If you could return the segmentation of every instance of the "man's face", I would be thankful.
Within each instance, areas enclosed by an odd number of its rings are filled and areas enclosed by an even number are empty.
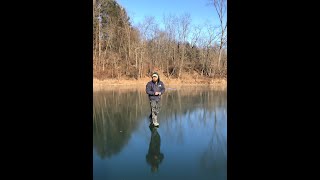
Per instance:
[[[158,77],[154,76],[152,78],[153,82],[156,82],[158,79]]]

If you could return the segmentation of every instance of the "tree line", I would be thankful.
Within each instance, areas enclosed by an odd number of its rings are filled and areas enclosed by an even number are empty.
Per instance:
[[[162,73],[168,78],[181,78],[185,75],[216,78],[226,78],[227,74],[227,33],[226,10],[226,0],[213,0],[207,1],[216,9],[211,13],[217,13],[219,22],[209,21],[211,22],[201,25],[192,25],[192,20],[189,13],[178,15],[171,14],[163,16],[162,21],[163,27],[156,21],[155,17],[150,16],[146,16],[143,21],[134,26],[131,24],[130,19],[125,9],[114,0],[93,0],[93,59],[94,77],[99,79],[112,78],[133,78],[137,79],[149,76],[155,68]]]

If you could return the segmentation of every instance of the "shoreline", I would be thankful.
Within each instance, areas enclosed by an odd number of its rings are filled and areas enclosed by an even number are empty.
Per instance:
[[[213,89],[217,89],[226,90],[227,86],[227,80],[225,79],[200,78],[198,79],[174,79],[160,78],[160,80],[164,82],[166,88],[170,88],[179,89],[182,87],[191,86],[189,87],[207,86]],[[101,80],[94,78],[93,79],[93,89],[94,91],[107,90],[113,89],[121,87],[121,89],[125,88],[125,89],[129,88],[130,89],[134,88],[137,89],[143,88],[144,89],[147,83],[147,82],[151,81],[151,78],[142,78],[138,80],[132,79],[119,79],[121,80],[113,79],[109,79]]]

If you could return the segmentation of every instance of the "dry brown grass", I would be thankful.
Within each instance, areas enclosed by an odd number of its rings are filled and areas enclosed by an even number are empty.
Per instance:
[[[185,75],[180,79],[169,79],[164,76],[160,75],[160,79],[164,82],[165,86],[169,88],[173,88],[178,89],[185,86],[207,86],[214,89],[226,89],[227,87],[227,80],[225,79],[215,79],[203,77],[201,78],[197,78]],[[126,89],[144,89],[146,84],[152,79],[150,78],[143,78],[138,80],[132,79],[120,79],[122,80],[111,79],[99,80],[94,78],[93,81],[93,89],[94,91],[103,90],[113,89],[117,88]]]

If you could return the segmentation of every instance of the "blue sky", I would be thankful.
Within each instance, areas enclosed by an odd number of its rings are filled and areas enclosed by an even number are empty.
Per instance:
[[[218,18],[217,14],[213,6],[208,6],[208,0],[117,0],[118,3],[125,8],[130,18],[133,25],[137,25],[138,23],[142,22],[145,16],[154,16],[161,28],[162,19],[164,14],[168,15],[171,14],[179,16],[185,13],[189,13],[191,18],[191,25],[203,25],[207,21],[212,25],[219,25]]]

